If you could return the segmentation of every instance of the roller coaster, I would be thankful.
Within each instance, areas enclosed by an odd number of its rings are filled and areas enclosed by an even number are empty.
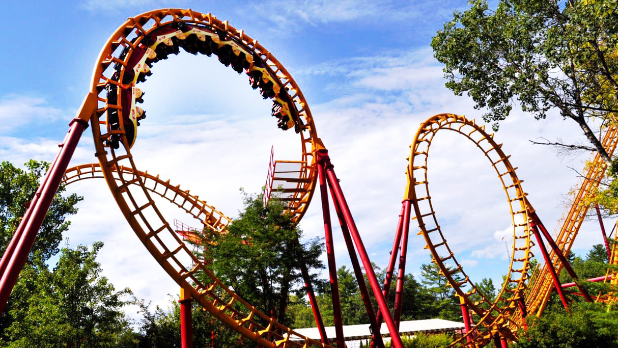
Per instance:
[[[240,30],[212,15],[184,9],[166,9],[147,12],[129,19],[114,32],[104,46],[95,65],[90,89],[61,146],[0,262],[0,311],[3,310],[58,186],[92,178],[104,178],[116,202],[132,229],[156,261],[183,290],[183,298],[194,300],[215,317],[247,339],[265,347],[343,347],[342,316],[339,299],[329,203],[329,190],[373,331],[377,333],[383,320],[387,326],[393,347],[403,347],[398,331],[404,297],[403,286],[410,223],[414,221],[440,271],[461,300],[466,331],[452,345],[478,347],[493,341],[498,346],[517,339],[519,329],[526,326],[526,315],[541,315],[554,288],[568,307],[557,276],[563,268],[575,278],[575,274],[564,257],[570,250],[589,207],[583,202],[599,185],[608,165],[597,155],[592,158],[561,221],[555,238],[548,233],[527,197],[515,168],[494,137],[473,121],[455,114],[438,114],[422,123],[411,143],[407,169],[408,183],[404,192],[401,212],[384,283],[379,284],[325,147],[318,135],[309,106],[296,82],[279,61],[259,43]],[[219,280],[206,263],[198,258],[162,214],[154,199],[159,197],[179,207],[213,231],[224,234],[231,219],[189,191],[138,168],[131,150],[136,141],[140,122],[145,122],[146,112],[139,106],[145,94],[135,86],[151,75],[154,63],[180,53],[180,48],[191,54],[215,55],[222,64],[248,76],[251,87],[272,102],[272,114],[279,129],[297,134],[300,139],[300,161],[271,161],[265,197],[269,198],[273,188],[282,187],[281,195],[275,198],[284,202],[287,211],[297,223],[302,219],[316,190],[321,196],[336,335],[334,340],[328,339],[306,267],[300,265],[321,340],[304,337],[244,300]],[[438,131],[455,132],[472,142],[482,151],[499,178],[510,210],[513,234],[509,266],[503,286],[494,300],[487,298],[470,279],[450,248],[433,206],[429,189],[428,164],[430,146]],[[91,126],[98,162],[66,169],[83,131]],[[602,142],[609,155],[613,154],[618,143],[618,130],[611,125],[605,132]],[[531,262],[533,245],[538,245],[546,263],[532,270]],[[614,294],[592,297],[581,287],[581,294],[589,300],[615,301]],[[395,306],[391,312],[385,300],[395,280]],[[382,336],[374,335],[372,345],[383,348]],[[377,313],[369,300],[370,290],[379,304]],[[608,272],[604,280],[617,284],[618,277]],[[618,251],[614,245],[610,262],[618,263]],[[400,264],[396,278],[393,271],[398,260]],[[361,264],[370,286],[365,285]]]

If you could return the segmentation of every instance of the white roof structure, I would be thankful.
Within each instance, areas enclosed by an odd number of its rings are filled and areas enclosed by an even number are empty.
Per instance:
[[[457,331],[465,328],[464,323],[440,319],[427,319],[423,320],[402,321],[400,324],[400,335],[413,335],[419,333],[433,333]],[[344,339],[347,341],[352,340],[371,339],[370,324],[362,324],[360,325],[344,325],[343,328]],[[320,336],[318,328],[303,328],[293,330],[302,335],[313,339],[320,340]],[[335,339],[336,335],[334,326],[325,327],[326,333],[329,339]],[[382,336],[389,337],[390,335],[385,324],[383,323],[380,330]]]

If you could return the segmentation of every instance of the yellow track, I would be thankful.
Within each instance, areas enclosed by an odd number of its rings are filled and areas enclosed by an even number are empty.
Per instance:
[[[518,325],[509,319],[517,307],[517,301],[524,289],[528,274],[531,243],[529,229],[527,224],[528,216],[524,192],[509,159],[501,149],[502,145],[495,142],[492,135],[486,133],[483,126],[478,125],[462,116],[450,114],[438,114],[422,123],[411,146],[408,169],[409,186],[406,192],[406,198],[411,199],[418,224],[425,239],[428,248],[432,254],[432,261],[438,265],[442,273],[459,296],[463,298],[474,314],[476,326],[469,334],[476,337],[476,342],[482,345],[490,341],[496,333],[510,339],[514,338],[513,328]],[[491,302],[480,292],[466,274],[450,248],[440,226],[432,204],[427,173],[427,162],[431,143],[439,130],[447,130],[458,133],[472,141],[485,155],[498,175],[506,195],[512,219],[514,242],[511,261],[505,282],[495,301]],[[471,298],[476,294],[481,300],[475,301]],[[464,338],[456,343],[463,344]]]
[[[150,192],[159,196],[174,204],[192,216],[203,224],[204,228],[219,233],[224,232],[231,221],[231,219],[215,208],[199,198],[199,196],[190,194],[190,191],[181,189],[179,185],[174,185],[168,180],[163,180],[158,175],[154,176],[146,172],[137,171],[132,178],[137,185],[138,177],[144,182],[144,185]],[[86,179],[105,178],[98,163],[91,163],[77,166],[67,169],[63,177],[63,183],[67,185]],[[134,173],[131,168],[121,167],[113,172],[115,179],[119,181],[118,171],[122,172],[125,176],[130,176]]]
[[[321,147],[309,108],[298,86],[283,66],[263,47],[255,40],[225,22],[220,21],[210,14],[204,14],[190,10],[166,9],[148,12],[129,19],[117,29],[104,46],[94,69],[91,93],[97,96],[98,104],[96,112],[90,120],[96,151],[102,173],[119,207],[134,231],[152,255],[174,280],[194,299],[213,315],[245,337],[264,347],[297,347],[324,346],[319,342],[309,339],[284,326],[242,299],[218,280],[206,266],[196,258],[180,239],[162,215],[151,196],[154,191],[148,184],[158,182],[151,177],[140,175],[130,150],[134,140],[126,137],[130,124],[120,122],[119,128],[112,127],[111,113],[117,112],[121,120],[131,110],[124,110],[121,91],[134,88],[137,77],[130,82],[123,84],[133,55],[140,50],[153,49],[160,44],[168,44],[175,40],[184,40],[189,35],[179,30],[169,33],[155,43],[143,41],[145,37],[159,28],[181,23],[190,26],[195,33],[212,38],[219,48],[230,46],[237,57],[244,54],[251,63],[248,72],[261,71],[263,83],[272,83],[276,94],[272,99],[282,104],[283,112],[295,121],[301,144],[302,169],[299,175],[297,197],[288,204],[289,210],[296,221],[301,219],[311,199],[316,180],[313,151]],[[116,100],[108,100],[105,91],[109,86],[119,91]],[[115,149],[110,144],[110,140],[121,135],[122,145]],[[114,77],[114,66],[118,66],[120,74]],[[132,99],[130,105],[135,105],[136,94],[132,92]]]
[[[565,255],[570,251],[574,241],[588,211],[589,205],[584,204],[584,200],[597,190],[600,183],[604,176],[608,164],[597,154],[593,155],[583,173],[583,177],[578,185],[578,189],[575,192],[570,203],[562,217],[557,224],[558,228],[555,238],[556,243]],[[553,288],[553,284],[548,264],[536,269],[533,277],[534,280],[530,286],[526,298],[526,304],[529,313],[534,313],[541,315],[550,297]],[[618,143],[618,131],[614,126],[610,126],[605,133],[602,143],[608,154],[611,158],[615,150]],[[557,256],[553,251],[549,254],[557,274],[562,270],[562,265],[559,261]],[[518,316],[517,320],[521,320]]]
[[[118,205],[131,227],[155,259],[187,293],[213,315],[248,339],[264,347],[325,346],[294,332],[243,300],[218,280],[212,273],[185,245],[162,215],[152,198],[153,193],[175,204],[217,231],[223,231],[229,222],[227,217],[197,197],[152,175],[138,171],[130,149],[135,140],[136,129],[131,125],[143,111],[135,106],[141,92],[136,89],[140,74],[150,72],[145,60],[156,56],[155,51],[160,44],[170,46],[193,35],[203,42],[210,40],[220,52],[227,51],[235,58],[244,57],[244,71],[253,76],[259,74],[259,83],[273,86],[268,96],[279,108],[285,128],[294,128],[300,137],[301,163],[292,197],[287,198],[289,212],[297,223],[302,218],[312,197],[316,182],[314,151],[323,147],[317,134],[311,113],[300,89],[285,68],[262,46],[243,32],[209,14],[180,9],[166,9],[151,11],[129,19],[115,31],[103,48],[95,65],[90,94],[85,103],[83,115],[90,114],[88,107],[94,95],[97,101],[90,120],[99,166],[88,165],[71,168],[64,177],[67,183],[94,177],[104,177]],[[523,297],[530,313],[541,314],[553,287],[547,265],[535,272],[532,283],[527,287],[532,245],[528,220],[529,206],[514,167],[490,134],[473,122],[454,114],[439,114],[424,122],[419,129],[411,146],[405,199],[411,199],[421,232],[433,257],[451,286],[473,311],[476,325],[470,334],[475,337],[474,345],[483,345],[496,335],[513,340],[522,319],[516,302]],[[475,143],[488,159],[500,179],[509,205],[513,226],[512,256],[506,280],[495,301],[489,301],[470,280],[448,245],[432,206],[427,177],[427,160],[431,143],[436,133],[443,129],[459,133]],[[596,190],[607,165],[596,155],[591,163],[555,240],[565,254],[569,251],[588,208],[582,204],[585,197]],[[616,129],[612,127],[604,134],[603,143],[609,155],[613,155],[618,139]],[[552,256],[557,272],[562,267],[554,254]],[[160,29],[173,26],[177,29],[162,33]],[[108,99],[110,89],[118,93]],[[465,344],[463,338],[455,344]]]
[[[472,343],[467,343],[464,336],[453,345],[484,346],[497,334],[504,338],[512,340],[516,338],[517,331],[522,325],[522,315],[516,301],[524,299],[528,313],[540,315],[548,301],[554,285],[547,264],[535,270],[530,281],[528,274],[530,267],[529,259],[533,256],[529,249],[535,244],[530,240],[530,231],[528,213],[533,211],[533,207],[529,203],[509,159],[501,149],[502,144],[497,144],[493,139],[493,134],[486,133],[483,126],[479,126],[462,116],[450,114],[439,114],[422,123],[411,146],[408,169],[408,184],[405,197],[412,201],[419,226],[435,263],[439,266],[442,273],[459,296],[465,300],[467,306],[472,310],[476,325],[468,335],[474,338]],[[438,130],[449,130],[461,134],[476,144],[489,160],[501,181],[509,206],[512,218],[514,243],[512,247],[511,260],[505,282],[495,301],[491,303],[481,294],[467,276],[448,245],[434,212],[428,187],[427,162],[431,143]],[[564,216],[555,240],[561,251],[565,254],[569,252],[589,207],[583,203],[590,193],[595,192],[604,175],[607,165],[597,153],[592,159],[586,169],[582,180]],[[612,126],[607,129],[602,141],[603,145],[611,157],[618,143],[618,136],[616,128]],[[555,269],[559,273],[562,267],[556,254],[552,252],[550,256]],[[476,294],[481,296],[479,301],[473,301],[471,297]],[[618,279],[612,279],[614,284]]]

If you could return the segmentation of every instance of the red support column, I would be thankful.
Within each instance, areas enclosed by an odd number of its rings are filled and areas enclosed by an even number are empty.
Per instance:
[[[17,245],[22,237],[25,224],[20,223],[4,253],[0,262],[0,275],[3,275]],[[21,221],[29,220],[33,210],[37,204],[43,189],[47,184],[49,178],[49,174],[54,170],[54,166],[57,165],[57,160],[61,152],[58,152],[51,164],[41,183],[34,195],[32,199],[28,204],[27,209]],[[70,133],[69,131],[62,142],[65,143]]]
[[[303,277],[305,287],[310,303],[315,321],[319,331],[322,343],[327,344],[329,343],[322,318],[312,285],[311,284],[309,273],[305,262],[304,258],[300,252],[301,247],[297,240],[299,253],[298,255],[302,277]]]
[[[535,212],[532,212],[531,216],[540,229],[543,235],[550,245],[552,249],[557,256],[567,272],[575,281],[578,279],[576,273],[560,249],[554,241],[550,234],[546,229]],[[576,284],[577,287],[582,293],[587,302],[591,302],[593,301],[587,290],[578,284]]]
[[[49,171],[48,178],[40,189],[41,197],[30,206],[31,213],[27,215],[27,219],[23,219],[20,224],[17,230],[22,230],[21,234],[13,237],[18,239],[14,244],[14,249],[11,254],[5,253],[2,259],[7,258],[5,270],[0,281],[0,312],[2,312],[7,301],[21,271],[27,259],[30,250],[34,242],[39,229],[43,221],[60,183],[65,171],[77,145],[80,137],[84,130],[88,126],[87,121],[77,118],[71,122],[69,131],[64,143],[60,145],[61,149],[57,158]]]
[[[470,332],[471,328],[470,318],[468,310],[466,305],[465,300],[462,296],[459,296],[460,302],[460,306],[464,323],[465,329],[464,334],[467,334]],[[471,337],[468,335],[467,338],[467,342],[471,344]]]
[[[61,148],[37,192],[37,196],[32,201],[27,211],[9,245],[11,249],[6,251],[0,262],[0,266],[3,267],[0,282],[0,313],[3,311],[10,294],[25,263],[30,250],[63,176],[65,171],[77,145],[81,135],[88,126],[88,121],[95,111],[97,104],[97,96],[90,92],[84,100],[76,117],[71,121],[69,130],[62,144],[59,145]]]
[[[393,347],[398,348],[403,348],[402,342],[396,327],[390,313],[385,299],[382,293],[367,253],[359,233],[354,222],[353,218],[335,174],[330,163],[327,150],[319,150],[317,154],[319,159],[324,163],[329,164],[326,169],[326,173],[328,177],[328,183],[334,191],[336,200],[342,208],[342,212],[355,244],[375,297],[390,334]]]
[[[526,305],[524,300],[520,292],[519,297],[517,302],[520,310],[523,321],[523,326],[525,331],[526,330],[527,332],[528,328],[526,318],[528,314],[527,311]]]
[[[354,247],[349,230],[342,213],[341,207],[334,197],[334,192],[331,186],[331,194],[334,200],[334,205],[340,224],[342,232],[353,268],[359,289],[370,323],[372,334],[372,343],[376,343],[380,348],[384,347],[379,325],[374,311],[371,302],[362,271]]]
[[[606,249],[608,256],[608,262],[610,262],[611,258],[611,251],[607,235],[605,230],[604,225],[599,206],[598,204],[595,204],[595,206],[600,226]]]
[[[404,206],[403,231],[403,234],[401,242],[401,248],[399,266],[394,306],[394,316],[395,324],[398,331],[400,325],[403,297],[405,277],[405,270],[407,251],[408,236],[409,232],[410,217],[411,201],[408,199],[403,202]]]
[[[181,335],[181,348],[193,348],[193,340],[192,317],[192,299],[189,294],[188,295],[182,287],[180,293],[180,300],[178,301],[180,304]]]
[[[333,304],[333,318],[335,327],[337,347],[345,347],[342,325],[342,319],[338,286],[337,271],[335,260],[329,204],[326,183],[325,163],[321,161],[318,154],[318,161],[317,165],[318,169],[318,174],[320,185],[320,189],[322,204],[323,217],[325,233],[325,240],[327,255],[330,280],[332,302]]]
[[[405,207],[405,200],[402,204],[402,207],[397,227],[396,234],[390,254],[389,263],[387,267],[386,272],[385,279],[383,284],[382,291],[384,298],[387,299],[389,292],[395,265],[398,253],[400,247],[402,231],[403,227],[403,219]],[[381,328],[382,319],[382,315],[380,311],[378,311],[376,319],[377,325]],[[370,347],[373,348],[375,345],[372,339]]]
[[[503,338],[501,338],[500,341],[501,344],[501,348],[508,348],[508,344],[506,340]]]
[[[540,249],[543,255],[546,265],[550,271],[555,287],[563,304],[564,308],[568,311],[568,306],[566,298],[564,295],[561,285],[555,270],[548,253],[546,248],[543,242],[537,227],[534,221],[530,221],[530,225],[537,240]]]

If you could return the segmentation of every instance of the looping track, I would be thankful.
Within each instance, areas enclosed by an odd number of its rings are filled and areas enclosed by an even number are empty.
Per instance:
[[[198,260],[177,235],[163,216],[151,196],[157,185],[156,177],[140,175],[130,150],[134,143],[138,122],[144,118],[144,111],[137,107],[142,93],[134,86],[149,75],[151,65],[171,53],[176,54],[180,46],[190,53],[216,54],[221,62],[239,72],[245,71],[249,76],[252,87],[259,88],[262,96],[273,100],[273,113],[282,129],[293,128],[300,135],[302,165],[294,200],[290,200],[289,211],[297,222],[302,217],[310,201],[316,180],[313,151],[321,147],[309,108],[298,86],[283,66],[263,47],[243,32],[209,14],[203,14],[191,10],[168,9],[148,12],[128,20],[116,30],[105,45],[95,66],[91,92],[98,97],[98,107],[95,114],[90,120],[100,169],[117,203],[130,225],[147,249],[172,278],[209,312],[242,335],[264,347],[324,346],[319,342],[303,337],[277,322],[242,299],[218,280],[206,266]],[[208,208],[195,197],[189,197],[188,190],[183,200],[192,201],[198,215]],[[211,210],[211,215],[205,214],[206,219],[217,215],[218,222],[224,216]],[[76,171],[76,180],[85,176]]]
[[[535,244],[530,240],[531,231],[529,213],[534,211],[521,186],[522,181],[518,179],[508,157],[493,139],[493,134],[486,133],[483,126],[479,126],[462,116],[450,114],[440,114],[430,118],[421,125],[411,146],[408,169],[408,184],[405,197],[412,202],[420,229],[435,262],[449,283],[472,311],[477,325],[467,334],[472,340],[466,344],[467,337],[461,337],[454,345],[484,346],[497,334],[503,338],[514,339],[524,319],[516,301],[523,300],[528,313],[541,314],[548,301],[554,286],[549,267],[553,267],[558,274],[563,267],[554,251],[550,253],[551,265],[545,264],[536,268],[529,278],[530,258],[534,256],[529,249]],[[460,134],[472,141],[485,155],[496,172],[504,189],[511,215],[513,228],[513,245],[511,251],[511,260],[505,282],[495,301],[490,302],[472,283],[448,245],[433,208],[428,184],[427,165],[430,145],[438,130],[449,130]],[[590,161],[565,213],[559,222],[555,242],[563,255],[569,252],[589,208],[584,199],[596,191],[605,173],[607,165],[597,153]],[[618,144],[618,130],[611,124],[605,132],[602,142],[608,154],[612,156]]]
[[[462,116],[450,114],[438,114],[422,123],[411,146],[408,169],[409,184],[406,194],[406,199],[410,199],[413,205],[416,219],[432,256],[432,261],[438,265],[442,273],[459,296],[464,298],[468,306],[477,317],[476,326],[469,334],[482,341],[489,341],[494,334],[498,332],[505,337],[513,339],[514,335],[510,328],[516,328],[517,324],[509,319],[517,307],[516,302],[523,292],[528,275],[531,243],[528,225],[528,211],[525,201],[525,194],[508,156],[501,149],[502,145],[495,142],[492,135],[484,132],[484,126],[480,126]],[[506,280],[495,301],[491,302],[482,294],[468,277],[449,246],[440,225],[432,204],[427,169],[430,145],[439,130],[446,130],[458,133],[470,140],[483,152],[496,172],[505,192],[512,220],[514,243],[512,247],[511,260]]]

